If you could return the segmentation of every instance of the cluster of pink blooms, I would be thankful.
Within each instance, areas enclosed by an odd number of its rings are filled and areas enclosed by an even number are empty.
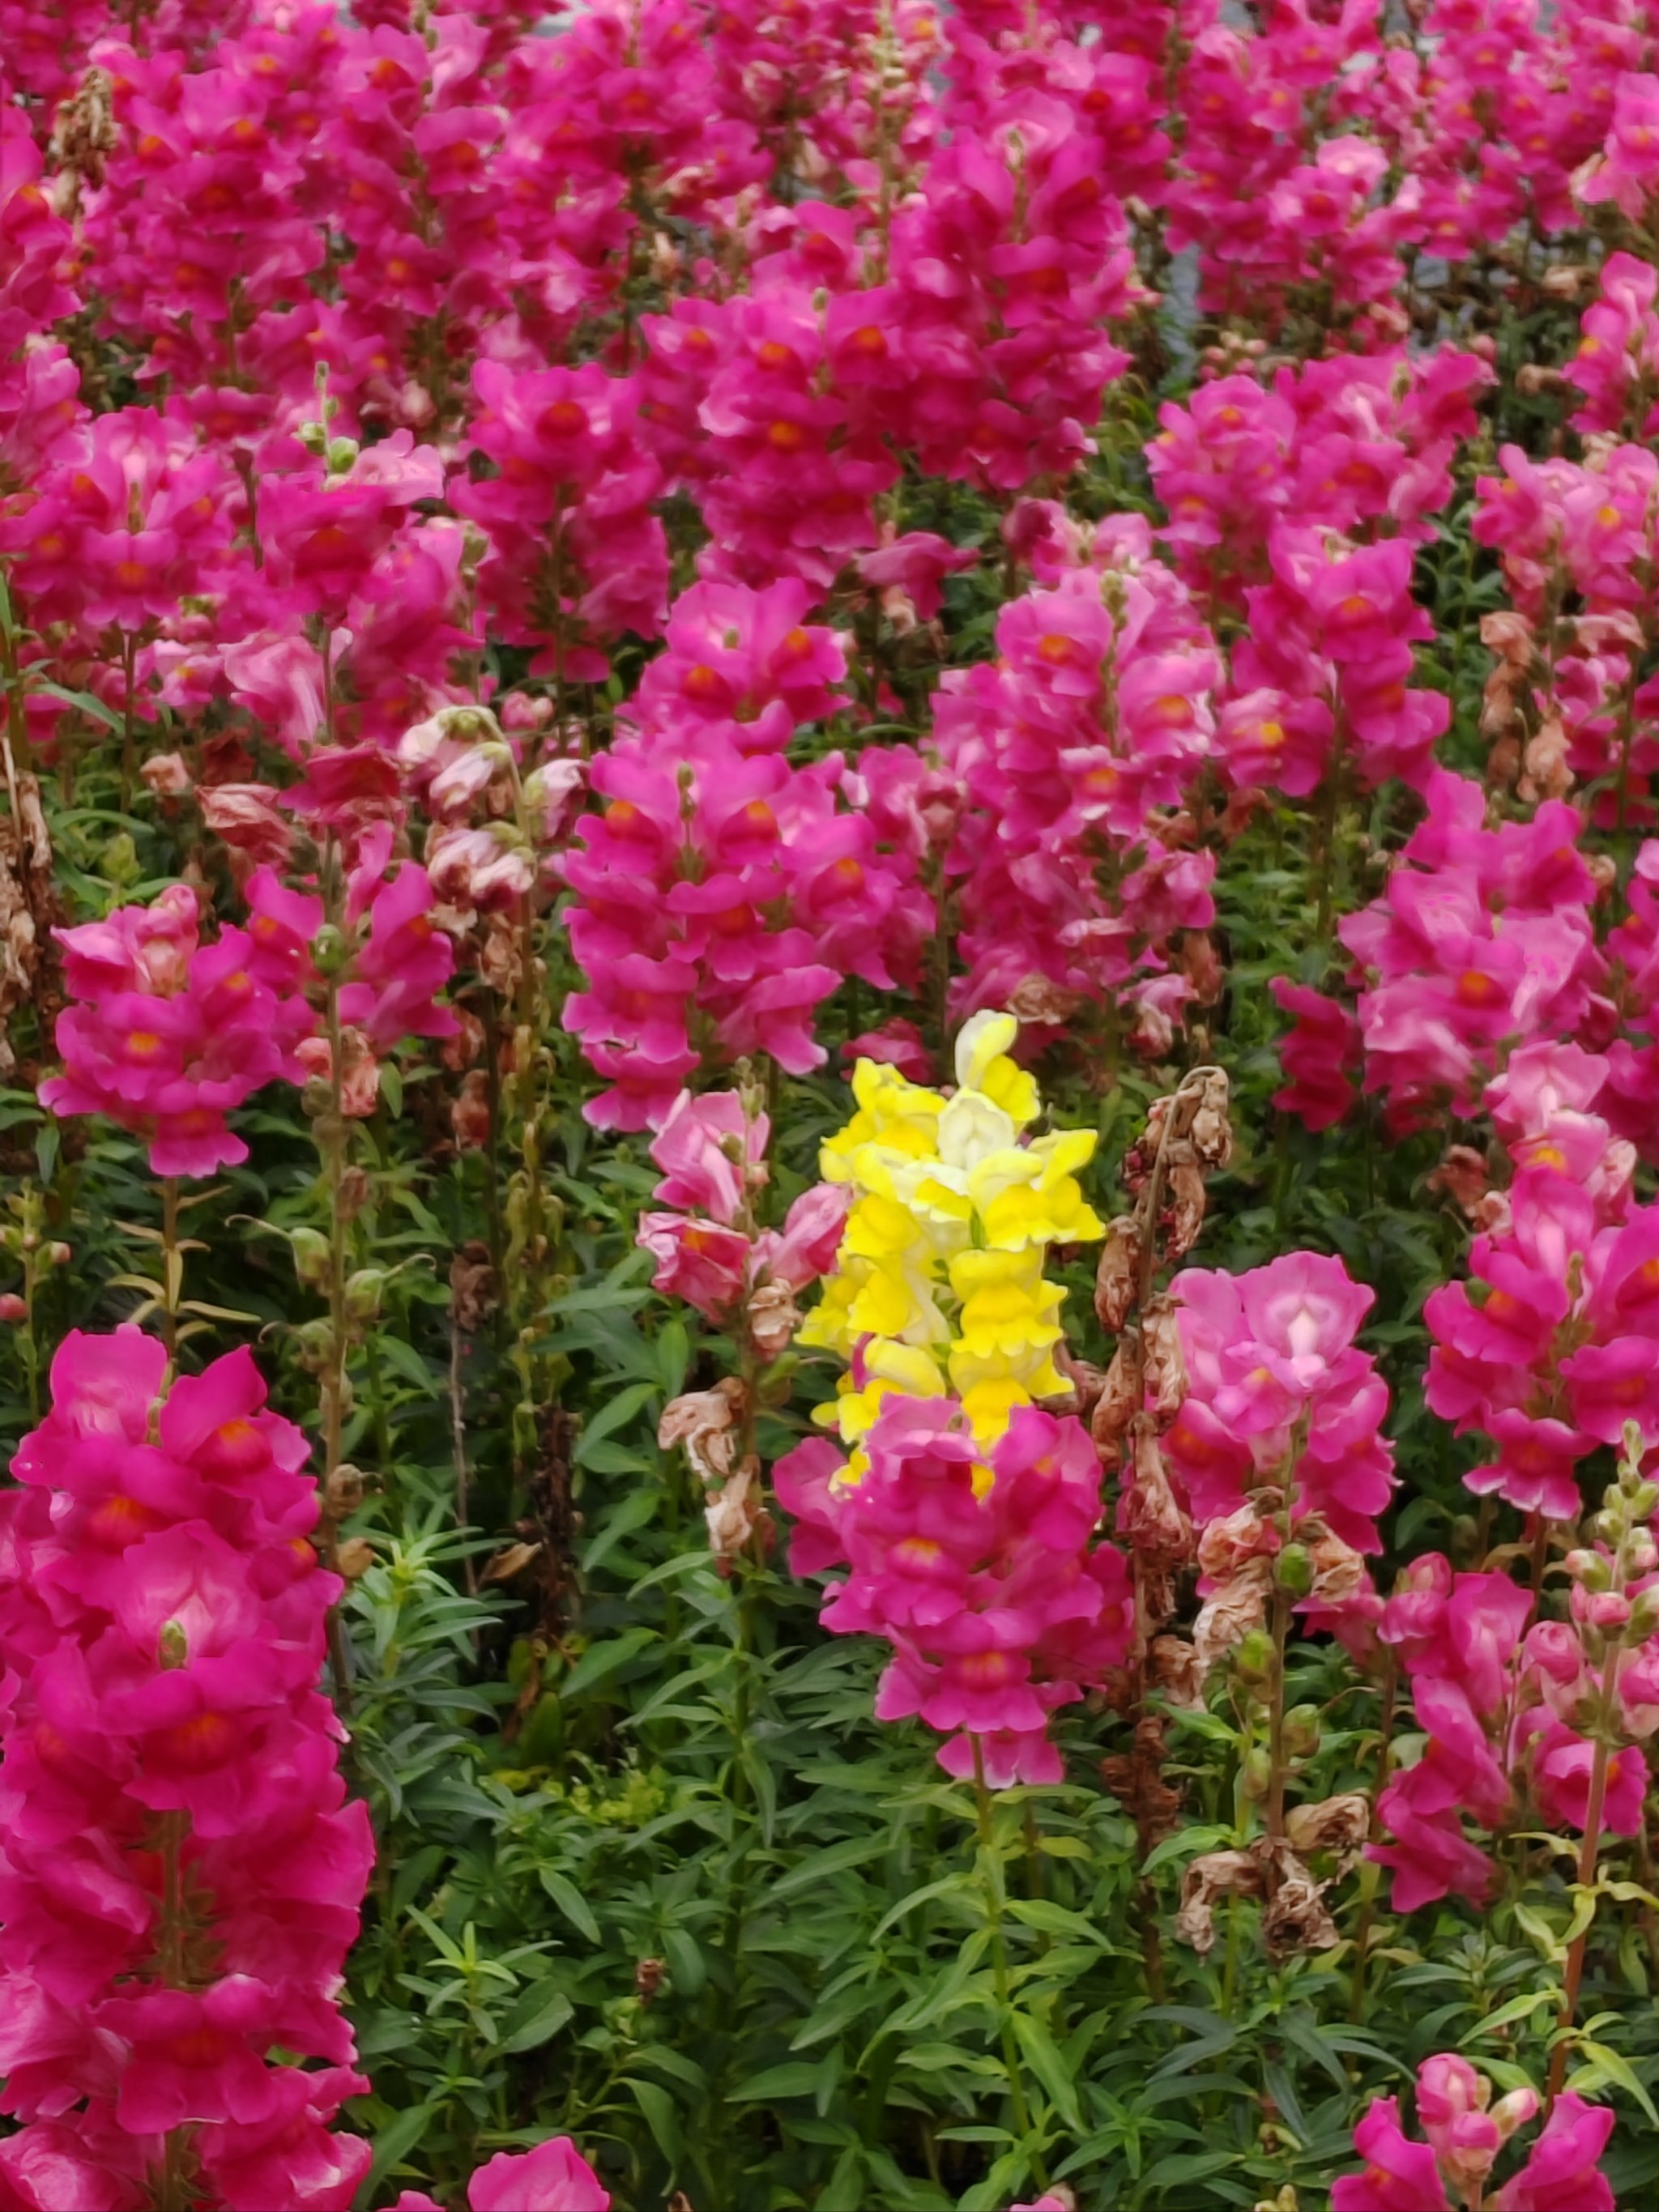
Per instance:
[[[914,750],[867,752],[854,771],[835,752],[798,769],[783,750],[800,724],[822,719],[841,704],[846,651],[840,632],[805,620],[805,589],[787,580],[759,591],[720,582],[696,586],[677,602],[666,643],[634,702],[632,726],[592,766],[591,784],[603,808],[582,817],[562,872],[576,896],[566,915],[571,945],[588,984],[567,1000],[563,1018],[609,1087],[583,1109],[598,1124],[632,1130],[659,1124],[692,1073],[763,1052],[794,1074],[821,1066],[826,1054],[812,1034],[813,1011],[850,973],[884,990],[915,981],[933,907],[916,880],[927,834],[917,797],[927,772]]]
[[[1168,1049],[1188,1002],[1211,994],[1205,932],[1213,921],[1213,854],[1191,848],[1180,811],[1211,752],[1219,663],[1212,636],[1176,577],[1152,556],[1150,532],[1140,517],[1115,515],[1095,529],[1076,525],[1051,501],[1019,506],[1009,521],[1010,543],[1035,568],[1040,585],[1003,607],[997,623],[998,660],[945,674],[936,701],[936,741],[961,790],[960,822],[944,862],[960,902],[959,951],[966,972],[955,987],[961,1012],[1012,1004],[1034,1019],[1056,1027],[1085,1006],[1116,1006],[1132,1042],[1155,1057]],[[1198,958],[1181,957],[1190,932]]]
[[[152,1171],[163,1176],[203,1176],[247,1158],[247,1146],[228,1127],[227,1113],[273,1079],[301,1080],[300,1048],[312,1033],[314,1018],[293,973],[266,957],[262,931],[227,927],[212,943],[202,943],[198,896],[183,884],[169,887],[151,906],[119,908],[104,921],[60,932],[65,988],[74,1000],[58,1018],[57,1042],[65,1071],[40,1085],[40,1102],[60,1115],[101,1114],[145,1141]]]
[[[1581,821],[1564,802],[1546,802],[1528,821],[1486,825],[1486,793],[1476,781],[1436,769],[1426,785],[1427,813],[1402,849],[1382,896],[1339,923],[1340,938],[1365,979],[1358,1000],[1367,1093],[1383,1092],[1391,1126],[1407,1129],[1446,1109],[1465,1115],[1478,1112],[1482,1092],[1517,1046],[1572,1036],[1613,1018],[1593,919],[1598,878],[1579,848]]]
[[[1271,386],[1239,374],[1202,385],[1188,404],[1166,403],[1146,459],[1170,519],[1164,532],[1179,570],[1202,603],[1244,613],[1249,627],[1233,649],[1214,747],[1231,783],[1306,796],[1345,756],[1367,788],[1395,776],[1419,787],[1449,714],[1442,694],[1413,687],[1413,645],[1431,633],[1411,597],[1413,546],[1432,537],[1431,518],[1452,496],[1451,458],[1476,426],[1473,402],[1492,374],[1478,356],[1444,347],[1413,357],[1398,349],[1366,358],[1343,356],[1279,370]]]
[[[636,1240],[655,1260],[654,1288],[684,1301],[718,1325],[732,1326],[743,1318],[759,1350],[775,1354],[787,1344],[796,1317],[792,1297],[832,1267],[851,1197],[845,1186],[815,1184],[793,1203],[781,1231],[757,1229],[754,1212],[757,1196],[768,1180],[766,1157],[771,1126],[764,1113],[750,1110],[738,1091],[692,1095],[682,1091],[650,1146],[650,1157],[663,1173],[653,1194],[659,1208],[640,1216]]]
[[[318,1026],[319,975],[314,958],[325,922],[322,899],[291,888],[264,866],[248,882],[249,925],[225,927],[212,943],[201,942],[199,901],[188,884],[171,885],[151,906],[119,908],[104,921],[60,932],[65,987],[75,1000],[58,1018],[56,1038],[65,1071],[40,1085],[40,1101],[61,1116],[100,1113],[144,1139],[154,1173],[200,1176],[247,1158],[247,1146],[228,1128],[228,1113],[270,1081],[331,1074],[331,1045]],[[422,868],[408,861],[387,874],[391,832],[383,826],[368,834],[348,882],[338,963],[343,1110],[358,1116],[374,1110],[380,1057],[404,1036],[448,1036],[456,1018],[436,1000],[454,964],[451,941],[429,919],[434,894]]]
[[[1575,1468],[1599,1446],[1618,1445],[1632,1422],[1647,1445],[1659,1441],[1659,1208],[1632,1202],[1633,1146],[1615,1138],[1600,1113],[1607,1064],[1572,1046],[1536,1045],[1517,1052],[1486,1099],[1516,1166],[1512,1180],[1470,1252],[1470,1281],[1443,1285],[1430,1295],[1424,1314],[1433,1340],[1426,1385],[1428,1403],[1443,1419],[1491,1441],[1494,1458],[1465,1477],[1477,1494],[1494,1492],[1525,1512],[1574,1521],[1583,1509]]]
[[[1638,1609],[1659,1567],[1659,1548],[1644,1528],[1618,1561],[1602,1543],[1570,1554],[1571,1604],[1566,1620],[1534,1620],[1529,1595],[1502,1571],[1458,1573],[1437,1553],[1414,1559],[1382,1608],[1376,1632],[1405,1667],[1425,1747],[1421,1758],[1393,1776],[1378,1800],[1378,1815],[1393,1841],[1370,1847],[1370,1856],[1394,1870],[1394,1905],[1405,1912],[1455,1892],[1479,1905],[1490,1894],[1492,1860],[1464,1829],[1465,1816],[1495,1832],[1516,1818],[1520,1786],[1547,1826],[1584,1832],[1594,1817],[1599,1831],[1626,1836],[1640,1832],[1650,1772],[1643,1745],[1659,1726],[1659,1653],[1650,1608]],[[1592,1796],[1597,1746],[1589,1730],[1613,1731],[1600,1802]]]
[[[1374,1302],[1374,1292],[1351,1281],[1341,1261],[1299,1251],[1239,1275],[1186,1268],[1171,1285],[1188,1382],[1186,1395],[1163,1442],[1187,1508],[1197,1529],[1224,1521],[1264,1486],[1282,1492],[1293,1523],[1316,1516],[1351,1551],[1375,1554],[1382,1548],[1376,1524],[1395,1489],[1392,1449],[1379,1433],[1388,1409],[1388,1391],[1371,1357],[1355,1347],[1353,1338]]]
[[[1354,2133],[1354,2149],[1366,2161],[1362,2173],[1340,2177],[1332,2185],[1331,2212],[1453,2212],[1453,2206],[1484,2203],[1493,2212],[1616,2212],[1614,2196],[1598,2164],[1613,2128],[1613,2114],[1568,2091],[1556,2098],[1522,2166],[1490,2197],[1485,2194],[1493,2168],[1512,2136],[1537,2116],[1541,2100],[1531,2087],[1516,2088],[1493,2101],[1492,2081],[1459,2056],[1442,2052],[1424,2061],[1416,2072],[1415,2105],[1424,2142],[1404,2133],[1397,2098],[1374,2099]]]
[[[204,2200],[230,2208],[348,2206],[369,2162],[368,2145],[331,2132],[340,2102],[365,2089],[338,1998],[374,1852],[366,1805],[344,1800],[333,1707],[319,1692],[325,1611],[340,1590],[308,1541],[319,1507],[299,1430],[265,1409],[265,1387],[245,1349],[170,1383],[163,1346],[130,1326],[109,1336],[69,1335],[52,1362],[53,1409],[13,1462],[19,1486],[0,1500],[5,1540],[0,1599],[4,1784],[0,1792],[0,1955],[7,1991],[0,2045],[5,2110],[23,2124],[0,2144],[0,2188],[12,2204],[136,2212],[164,2167]]]
[[[894,1650],[876,1697],[878,1718],[919,1717],[946,1738],[938,1755],[946,1771],[997,1787],[1061,1780],[1061,1755],[1048,1735],[1048,1717],[1125,1660],[1133,1632],[1133,1601],[1126,1559],[1110,1542],[1093,1540],[1100,1510],[1100,1464],[1087,1431],[1076,1419],[1021,1407],[988,1452],[979,1448],[954,1401],[890,1395],[861,1443],[868,1467],[849,1480],[843,1453],[826,1438],[808,1440],[776,1464],[777,1496],[795,1520],[790,1563],[797,1575],[846,1567],[846,1578],[831,1583],[820,1619],[832,1632],[880,1635]]]
[[[1653,723],[1659,689],[1639,672],[1656,614],[1649,585],[1659,526],[1659,464],[1647,447],[1595,439],[1581,463],[1555,457],[1534,461],[1512,445],[1499,449],[1504,474],[1478,480],[1479,501],[1472,526],[1478,541],[1498,550],[1515,611],[1490,618],[1485,633],[1514,672],[1510,689],[1528,702],[1535,727],[1522,751],[1528,790],[1561,795],[1576,785],[1596,782],[1593,817],[1601,826],[1652,819],[1648,780],[1659,761]]]

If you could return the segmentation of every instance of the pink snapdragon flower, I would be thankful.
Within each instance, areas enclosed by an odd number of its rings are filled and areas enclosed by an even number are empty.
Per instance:
[[[1391,1449],[1378,1435],[1388,1394],[1370,1358],[1352,1346],[1353,1335],[1375,1300],[1371,1291],[1352,1281],[1340,1260],[1297,1252],[1236,1278],[1218,1271],[1184,1269],[1171,1285],[1188,1378],[1188,1391],[1165,1440],[1172,1470],[1183,1486],[1194,1523],[1201,1526],[1233,1510],[1258,1481],[1286,1482],[1295,1515],[1321,1515],[1345,1542],[1364,1553],[1381,1551],[1376,1522],[1395,1488]],[[1285,1463],[1296,1437],[1302,1438],[1293,1465]]]
[[[1540,2100],[1530,2087],[1517,2088],[1493,2102],[1492,2081],[1459,2056],[1444,2053],[1430,2057],[1418,2068],[1416,2104],[1427,2142],[1417,2142],[1403,2132],[1397,2099],[1374,2099],[1354,2131],[1354,2148],[1367,2161],[1361,2174],[1340,2177],[1332,2185],[1332,2212],[1452,2212],[1452,2206],[1485,2201],[1482,2194],[1498,2154],[1515,2133],[1537,2116]],[[1501,2212],[1614,2212],[1611,2191],[1595,2166],[1613,2120],[1569,2092],[1559,2097],[1529,2152],[1527,2166],[1492,2201]],[[1549,2194],[1552,2185],[1568,2179],[1583,2193],[1572,2197]]]
[[[938,1755],[945,1770],[965,1779],[981,1771],[992,1787],[1060,1779],[1060,1756],[1047,1735],[1048,1716],[1122,1661],[1132,1627],[1127,1564],[1114,1545],[1091,1541],[1098,1513],[1099,1466],[1087,1434],[1077,1421],[1022,1407],[985,1460],[952,1401],[893,1398],[865,1438],[869,1468],[852,1482],[838,1479],[845,1462],[834,1444],[816,1438],[795,1449],[774,1470],[779,1499],[798,1521],[792,1561],[798,1574],[843,1565],[848,1577],[830,1586],[821,1619],[833,1632],[879,1634],[894,1647],[876,1699],[878,1719],[918,1717],[946,1738]]]
[[[101,1114],[143,1139],[155,1174],[203,1176],[247,1158],[247,1146],[230,1131],[227,1115],[272,1079],[299,1079],[298,1048],[313,1028],[312,1011],[286,978],[262,970],[255,933],[228,927],[210,944],[200,941],[200,903],[190,886],[177,884],[151,906],[118,908],[105,921],[55,933],[64,951],[64,983],[74,1001],[58,1018],[56,1036],[65,1071],[40,1085],[40,1101],[58,1115]]]
[[[0,2044],[9,2111],[22,2122],[0,2163],[15,2201],[137,2206],[165,2146],[194,2161],[211,2202],[346,2204],[368,2165],[368,2146],[331,2132],[340,2102],[365,2090],[337,1998],[373,1854],[366,1806],[346,1801],[337,1767],[338,1723],[319,1690],[325,1612],[339,1590],[307,1541],[319,1510],[299,1431],[266,1409],[264,1386],[246,1350],[170,1385],[164,1347],[130,1325],[105,1338],[71,1333],[53,1359],[53,1408],[15,1459],[19,1486],[0,1504],[8,1540],[0,1589],[0,1644],[14,1687],[2,1721],[8,1789],[0,1805],[0,1968],[7,1994]],[[168,1923],[189,1896],[193,1934],[181,1947]]]
[[[680,1094],[649,1150],[663,1175],[653,1194],[659,1208],[641,1215],[635,1241],[657,1261],[653,1287],[689,1303],[717,1325],[746,1325],[758,1348],[769,1357],[782,1350],[798,1319],[792,1297],[832,1267],[851,1199],[847,1188],[818,1183],[795,1199],[780,1231],[757,1227],[754,1201],[769,1177],[764,1160],[771,1125],[739,1092]]]

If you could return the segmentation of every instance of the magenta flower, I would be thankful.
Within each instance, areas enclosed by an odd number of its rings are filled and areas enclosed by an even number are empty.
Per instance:
[[[65,1070],[40,1085],[41,1102],[61,1115],[100,1113],[145,1141],[152,1170],[161,1176],[204,1176],[247,1158],[247,1147],[230,1131],[226,1115],[271,1079],[298,1079],[296,1048],[313,1025],[305,1000],[272,987],[259,971],[255,940],[248,932],[229,927],[210,945],[198,941],[197,896],[186,885],[175,885],[152,908],[120,908],[105,921],[56,933],[65,951],[65,985],[76,1000],[58,1018],[56,1037]]]
[[[9,2111],[24,2122],[0,2166],[21,2203],[48,2205],[55,2173],[79,2203],[137,2206],[161,2139],[182,2130],[214,2202],[346,2204],[368,2162],[368,2148],[331,2131],[341,2100],[364,2090],[337,1996],[373,1853],[365,1806],[343,1799],[332,1711],[319,1693],[326,1609],[339,1589],[307,1540],[319,1510],[299,1431],[264,1408],[264,1386],[245,1350],[166,1389],[164,1347],[130,1326],[102,1339],[71,1334],[52,1362],[53,1409],[17,1452],[18,1487],[3,1504],[8,1540],[0,1638],[15,1689],[1,1725],[10,1791],[1,1811],[0,1968],[8,1996],[0,2040]],[[178,1950],[167,1918],[186,1890],[201,1922],[200,1943]]]
[[[1412,2142],[1401,2130],[1397,2099],[1383,2098],[1373,2100],[1354,2132],[1354,2148],[1367,2162],[1361,2174],[1340,2177],[1332,2185],[1331,2212],[1451,2212],[1433,2149],[1428,2144]]]

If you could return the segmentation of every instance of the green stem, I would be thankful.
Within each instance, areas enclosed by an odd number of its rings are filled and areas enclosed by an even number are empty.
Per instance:
[[[1552,2054],[1546,2101],[1552,2106],[1564,2087],[1568,2057],[1568,2038],[1575,2018],[1592,1921],[1576,1936],[1569,1950],[1564,1978],[1562,2003],[1557,2023],[1558,2038]],[[1596,1738],[1584,1831],[1577,1864],[1577,1886],[1584,1889],[1594,1881],[1599,1853],[1610,1753],[1604,1715],[1603,1728]],[[1618,1655],[1616,1644],[1608,1660],[1603,1706],[1611,1705]]]
[[[1013,2026],[1013,2012],[1005,1928],[1001,1871],[995,1849],[992,1797],[986,1781],[981,1739],[972,1736],[978,1846],[978,1869],[986,1908],[1000,2041],[1016,2128],[1023,2144],[1030,2138],[1031,2124]],[[1047,2188],[1047,2176],[1040,2152],[1032,2148],[1031,2167],[1040,2188]]]
[[[167,1355],[169,1382],[176,1371],[178,1321],[183,1284],[183,1255],[179,1248],[179,1189],[176,1176],[161,1178],[162,1212],[161,1323],[163,1340]]]

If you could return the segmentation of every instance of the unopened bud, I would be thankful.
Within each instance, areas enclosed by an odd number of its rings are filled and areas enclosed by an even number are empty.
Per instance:
[[[1240,1778],[1243,1793],[1248,1800],[1260,1801],[1267,1796],[1271,1783],[1271,1762],[1265,1747],[1258,1745],[1252,1748],[1243,1764]]]
[[[1241,1681],[1249,1686],[1263,1686],[1271,1680],[1275,1668],[1276,1656],[1273,1640],[1266,1629],[1259,1627],[1251,1630],[1241,1639],[1233,1654],[1234,1668]]]
[[[1566,1572],[1587,1591],[1596,1592],[1610,1589],[1612,1582],[1611,1563],[1601,1553],[1587,1548],[1578,1548],[1569,1553],[1565,1563]]]
[[[1315,1577],[1315,1564],[1306,1546],[1291,1542],[1282,1550],[1274,1563],[1273,1577],[1276,1587],[1281,1591],[1294,1597],[1306,1596],[1311,1589]]]
[[[337,975],[343,971],[349,958],[349,949],[339,928],[332,923],[325,922],[319,927],[309,947],[313,963],[319,975],[326,978]]]
[[[331,438],[327,444],[325,459],[328,470],[331,474],[341,475],[349,472],[358,457],[359,448],[356,441],[343,436]]]
[[[0,1322],[15,1324],[22,1322],[27,1316],[27,1307],[22,1297],[14,1291],[0,1295]]]
[[[349,1318],[363,1322],[377,1319],[380,1313],[382,1295],[387,1278],[385,1270],[372,1267],[357,1270],[349,1278],[345,1285],[345,1307]]]
[[[327,1281],[331,1254],[329,1240],[315,1230],[302,1227],[289,1232],[297,1281],[304,1287],[320,1290]]]
[[[55,1240],[46,1247],[46,1257],[50,1264],[55,1267],[61,1267],[68,1264],[72,1255],[71,1248],[69,1243],[61,1240]]]
[[[1311,1758],[1318,1749],[1321,1738],[1319,1707],[1309,1704],[1294,1707],[1285,1714],[1282,1727],[1283,1741],[1291,1756],[1299,1759]]]
[[[1528,2087],[1509,2092],[1491,2106],[1488,2116],[1498,2129],[1500,2141],[1507,2141],[1518,2127],[1527,2124],[1540,2110],[1540,2100],[1536,2092]]]

